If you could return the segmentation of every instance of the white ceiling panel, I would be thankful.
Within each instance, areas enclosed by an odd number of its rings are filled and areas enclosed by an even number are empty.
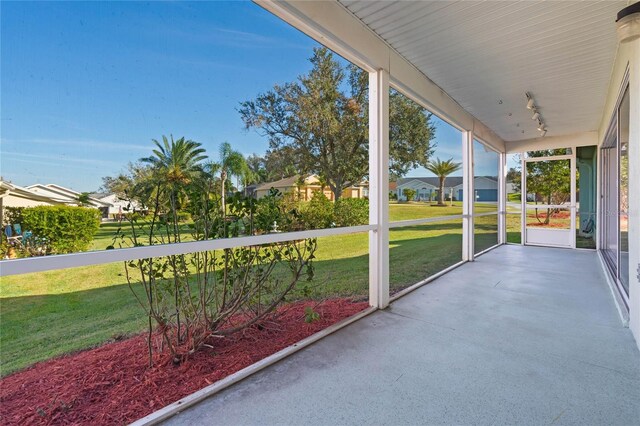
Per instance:
[[[344,6],[445,91],[463,107],[507,141],[529,139],[539,136],[536,123],[531,118],[532,112],[526,109],[525,91],[532,94],[551,136],[597,130],[603,110],[611,72],[616,52],[615,16],[618,11],[627,5],[627,1],[446,1],[360,1],[340,0]]]

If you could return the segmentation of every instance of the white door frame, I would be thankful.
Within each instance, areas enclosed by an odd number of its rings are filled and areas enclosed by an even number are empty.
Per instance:
[[[576,248],[576,194],[576,147],[571,147],[571,154],[554,156],[525,158],[524,152],[522,156],[522,186],[521,190],[522,222],[522,238],[523,244],[528,245],[556,247],[571,248]],[[534,208],[560,208],[564,209],[569,208],[570,216],[570,229],[530,228],[526,226],[528,210],[534,209],[527,204],[527,187],[526,183],[527,167],[527,163],[546,161],[568,160],[570,160],[570,201],[569,205],[544,205],[538,204]]]

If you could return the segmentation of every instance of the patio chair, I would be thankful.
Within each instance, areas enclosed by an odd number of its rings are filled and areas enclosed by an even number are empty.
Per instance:
[[[9,224],[4,227],[4,232],[7,238],[8,242],[20,242],[22,238],[22,235],[17,233],[18,232],[14,232],[14,228]],[[19,225],[18,228],[21,232],[21,229]]]
[[[10,238],[13,236],[13,231],[11,225],[6,225],[4,228],[5,237]]]

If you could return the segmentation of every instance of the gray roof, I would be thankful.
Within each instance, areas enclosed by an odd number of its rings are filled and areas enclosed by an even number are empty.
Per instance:
[[[88,195],[92,198],[98,199],[99,200],[105,197],[112,195],[112,193],[108,192],[93,192]]]
[[[293,187],[297,186],[298,180],[299,182],[300,176],[295,174],[294,176],[282,179],[276,181],[263,183],[258,185],[255,189],[260,190],[274,188],[280,188]]]
[[[435,177],[410,177],[398,179],[398,186],[405,184],[412,181],[417,180],[428,184],[432,186],[439,187],[439,178],[434,176]],[[462,176],[448,176],[445,180],[445,185],[448,187],[453,187],[462,184]]]

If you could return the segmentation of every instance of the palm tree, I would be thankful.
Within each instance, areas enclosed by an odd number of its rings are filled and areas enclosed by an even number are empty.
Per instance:
[[[156,138],[151,141],[156,145],[156,149],[153,149],[154,156],[142,158],[141,161],[152,165],[164,173],[167,183],[174,185],[184,185],[189,183],[193,179],[194,175],[201,171],[200,162],[208,157],[204,154],[206,149],[201,148],[201,144],[191,140],[187,140],[183,137],[174,141],[173,136],[169,139],[163,135],[161,144]]]
[[[426,169],[430,171],[439,177],[439,193],[438,206],[445,206],[444,199],[444,192],[445,180],[447,176],[461,168],[461,163],[454,162],[452,158],[443,161],[438,158],[434,161],[430,161],[425,165]]]
[[[235,176],[241,176],[248,168],[244,157],[240,152],[233,150],[231,146],[228,142],[224,142],[220,147],[219,153],[220,159],[219,163],[221,182],[221,206],[223,218],[226,214],[225,196],[226,190],[226,182],[228,177]]]
[[[169,140],[164,134],[162,137],[162,143],[155,139],[152,140],[156,147],[153,151],[153,155],[149,157],[141,158],[140,161],[151,165],[157,174],[157,178],[169,193],[170,201],[172,210],[175,210],[178,197],[181,191],[199,175],[202,171],[200,162],[206,159],[205,149],[201,148],[201,144],[191,140],[187,140],[183,137],[175,141],[171,135]]]

